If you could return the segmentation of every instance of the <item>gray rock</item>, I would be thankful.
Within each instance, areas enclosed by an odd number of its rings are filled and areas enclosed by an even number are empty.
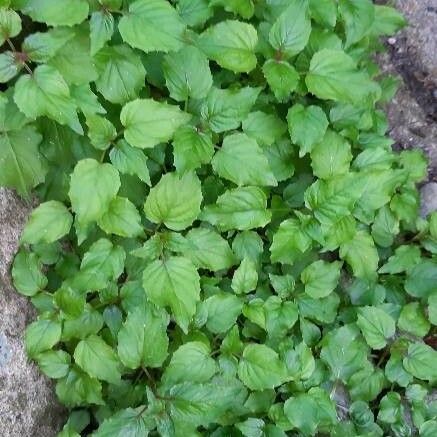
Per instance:
[[[437,210],[437,182],[431,182],[424,185],[421,189],[421,216],[425,217],[432,212]]]
[[[35,316],[30,303],[27,299],[18,295],[12,287],[9,272],[11,263],[17,249],[18,239],[30,209],[9,190],[0,188],[0,436],[5,437],[51,437],[56,435],[65,419],[64,410],[57,404],[52,383],[39,372],[35,365],[27,359],[23,344],[23,335],[26,325],[30,323]]]

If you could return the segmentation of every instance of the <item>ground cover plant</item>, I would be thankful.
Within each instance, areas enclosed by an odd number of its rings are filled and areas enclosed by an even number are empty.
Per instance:
[[[383,106],[395,93],[397,79],[381,76],[373,57],[382,47],[378,37],[393,34],[406,23],[394,9],[364,0],[2,0],[0,12],[0,81],[4,86],[0,98],[0,184],[14,189],[25,198],[36,195],[41,203],[34,209],[25,228],[12,269],[16,289],[31,300],[39,315],[24,334],[27,352],[47,376],[55,380],[56,394],[71,413],[60,436],[218,436],[277,437],[289,435],[376,436],[437,436],[437,405],[433,388],[437,380],[436,328],[437,320],[437,215],[419,219],[417,183],[425,179],[427,162],[419,151],[392,152]]]

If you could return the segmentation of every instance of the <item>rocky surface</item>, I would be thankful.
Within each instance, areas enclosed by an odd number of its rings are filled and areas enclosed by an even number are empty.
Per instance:
[[[34,317],[30,302],[16,293],[11,284],[9,272],[11,263],[17,248],[19,236],[28,214],[30,207],[25,205],[11,191],[0,188],[0,436],[5,437],[51,437],[55,436],[64,420],[63,411],[56,401],[52,384],[49,380],[42,376],[36,367],[27,359],[23,344],[23,335],[25,327]]]

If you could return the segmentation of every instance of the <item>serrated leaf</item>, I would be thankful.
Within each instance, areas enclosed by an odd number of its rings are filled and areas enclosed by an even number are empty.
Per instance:
[[[359,309],[358,313],[357,324],[360,328],[369,346],[373,349],[381,349],[385,347],[387,343],[387,341],[393,337],[396,331],[395,320],[381,308],[368,306]]]
[[[46,277],[42,272],[42,264],[35,253],[28,252],[21,250],[15,257],[12,268],[12,276],[14,285],[18,292],[26,296],[33,296],[45,288],[48,282]]]
[[[329,263],[322,260],[318,260],[311,264],[304,269],[301,275],[301,280],[305,287],[305,292],[311,297],[315,299],[325,297],[331,293],[337,286],[340,276],[341,262],[335,262]]]
[[[314,54],[311,60],[309,72],[306,77],[305,81],[309,91],[320,99],[325,99],[348,103],[353,103],[357,101],[364,101],[379,92],[378,86],[371,80],[366,72],[357,69],[355,61],[342,50],[323,49]]]
[[[196,304],[200,297],[200,293],[199,276],[192,262],[185,258],[179,257],[171,257],[165,260],[157,260],[148,265],[144,271],[143,276],[143,286],[149,299],[159,307],[170,307],[177,323],[184,332],[188,332],[188,326],[196,310]]]
[[[54,321],[41,319],[34,322],[27,326],[24,337],[27,354],[31,357],[36,357],[41,352],[51,349],[54,345],[60,341],[61,335],[61,324]]]
[[[125,45],[118,45],[116,46],[106,46],[95,55],[95,60],[98,77],[95,82],[98,91],[110,102],[115,103],[122,104],[138,97],[138,93],[144,85],[146,71],[139,56],[129,47]]]
[[[180,177],[175,173],[166,173],[160,180],[150,191],[145,203],[144,209],[147,218],[154,223],[163,223],[170,229],[178,231],[189,227],[196,219],[200,212],[200,207],[202,200],[201,184],[197,176],[193,173],[187,173]]]
[[[264,226],[271,221],[271,213],[267,208],[267,200],[265,194],[260,188],[254,187],[242,187],[227,191],[218,198],[215,205],[207,205],[201,213],[200,218],[216,226],[219,230],[223,231],[235,228],[239,230],[248,230]]]
[[[127,367],[131,369],[136,369],[142,366],[155,368],[161,366],[167,357],[169,340],[167,336],[166,329],[169,322],[169,316],[165,311],[154,308],[150,305],[147,305],[145,310],[138,308],[129,313],[123,325],[118,334],[118,345],[117,349],[121,362]]]
[[[54,120],[63,125],[67,125],[79,134],[83,133],[82,127],[79,121],[76,111],[76,106],[71,100],[69,87],[64,79],[56,69],[47,65],[43,65],[36,68],[31,76],[27,74],[20,77],[15,86],[14,99],[19,109],[29,118],[34,119],[40,116],[46,116]]]
[[[428,297],[431,293],[435,291],[437,278],[437,262],[430,260],[423,260],[412,268],[408,275],[405,284],[405,290],[412,296],[421,298]]]
[[[257,61],[254,51],[258,41],[256,29],[250,24],[234,20],[227,20],[219,23],[208,28],[205,32],[201,34],[198,43],[199,48],[211,59],[215,61],[222,67],[230,70],[234,72],[243,72],[248,73],[256,67]]]
[[[403,365],[406,371],[413,375],[415,377],[419,379],[435,382],[437,378],[437,370],[435,364],[437,357],[437,351],[425,344],[421,343],[413,343],[408,348],[408,352],[406,356],[403,360]]]
[[[206,327],[211,332],[216,334],[219,333],[224,333],[230,329],[235,323],[242,310],[243,304],[242,300],[238,297],[230,293],[221,292],[214,295],[207,299],[203,302],[203,307],[207,313]]]
[[[375,17],[375,11],[373,3],[369,0],[339,0],[339,13],[345,23],[346,43],[346,47],[358,42],[371,31],[373,22]]]
[[[86,123],[88,127],[88,135],[93,146],[100,150],[104,150],[108,148],[113,141],[117,134],[116,130],[114,126],[110,121],[103,117],[98,115],[93,115],[87,117]]]
[[[238,368],[238,376],[246,386],[252,390],[261,390],[274,388],[284,383],[287,379],[285,366],[275,351],[265,345],[259,344],[250,344],[245,347]]]
[[[115,198],[120,186],[120,180],[118,172],[112,165],[107,163],[101,164],[95,160],[91,159],[85,159],[78,162],[72,174],[71,179],[69,194],[73,210],[76,214],[80,223],[87,224],[97,220],[102,217],[108,209],[111,201]]]
[[[141,224],[141,217],[134,204],[127,198],[117,196],[111,200],[105,212],[98,220],[98,226],[108,234],[114,234],[123,237],[134,237],[140,235],[143,231],[143,227]]]
[[[163,66],[162,66],[166,84],[172,98],[178,101],[186,101],[188,98],[199,99],[206,97],[212,85],[212,77],[207,58],[200,50],[193,46],[186,46],[176,53],[169,54],[164,57]]]
[[[300,104],[296,104],[290,108],[287,115],[288,126],[292,142],[300,146],[299,156],[303,156],[311,151],[314,145],[322,140],[328,127],[328,120],[324,112],[320,107],[311,105],[312,106],[305,107]]]
[[[26,198],[29,198],[30,190],[42,182],[43,182],[46,172],[42,157],[39,151],[39,145],[42,139],[41,135],[37,131],[34,126],[30,125],[24,127],[19,130],[6,131],[0,133],[0,161],[2,164],[0,174],[0,185],[16,189],[19,194]]]
[[[239,267],[235,271],[232,280],[231,286],[233,290],[236,294],[241,294],[248,293],[255,290],[257,285],[258,279],[258,274],[256,269],[256,265],[253,261],[248,258],[244,258],[241,263]]]
[[[122,140],[117,142],[116,146],[112,148],[109,155],[111,162],[118,171],[123,174],[134,175],[150,186],[151,184],[149,170],[147,163],[148,160],[143,151],[130,146],[126,141]]]
[[[184,256],[188,257],[198,268],[204,268],[212,271],[216,271],[230,268],[235,262],[235,256],[229,246],[228,242],[217,233],[212,230],[205,228],[197,228],[189,231],[186,236],[187,245],[184,247],[183,252]]]
[[[287,129],[285,123],[280,118],[275,115],[265,113],[261,111],[257,111],[249,114],[247,118],[243,120],[242,127],[243,130],[246,135],[256,140],[260,145],[265,146],[265,145],[269,146],[278,141]]]
[[[120,20],[119,25],[119,31],[124,41],[132,47],[140,49],[145,52],[162,51],[166,52],[179,50],[182,46],[185,28],[184,24],[175,10],[166,0],[138,0],[129,4],[129,13]]]
[[[273,25],[269,33],[269,42],[279,53],[283,54],[287,57],[291,57],[297,54],[303,50],[308,42],[311,31],[311,23],[309,15],[308,0],[290,0],[288,7],[282,13],[277,19]]]
[[[32,212],[28,221],[23,231],[21,238],[21,242],[30,244],[47,243],[51,243],[67,235],[72,225],[73,219],[69,211],[61,202],[53,201],[48,201],[40,205]]]
[[[225,136],[222,146],[212,159],[212,165],[215,172],[221,177],[230,180],[239,186],[247,185],[276,186],[277,182],[269,167],[268,161],[262,150],[258,145],[256,141],[241,133]],[[246,162],[245,166],[241,168],[241,162]]]
[[[190,121],[191,117],[188,113],[182,112],[177,106],[159,102],[152,99],[137,99],[126,104],[121,111],[120,118],[122,124],[125,128],[124,133],[124,137],[128,143],[135,147],[144,148],[150,148],[161,142],[169,141],[179,127]]]
[[[80,23],[88,17],[89,7],[87,0],[58,0],[54,2],[51,0],[24,0],[21,9],[23,13],[30,16],[35,21],[42,22],[52,26],[72,26]]]
[[[174,164],[178,172],[182,173],[193,170],[200,167],[203,164],[209,164],[214,153],[214,149],[212,141],[211,134],[200,131],[192,126],[184,125],[176,130],[173,140],[173,148]]]
[[[114,19],[112,15],[109,11],[102,10],[91,13],[90,24],[90,52],[92,56],[96,54],[99,50],[103,48],[106,42],[110,40],[114,31]]]
[[[7,51],[0,54],[0,83],[6,83],[18,74],[18,72],[22,69],[22,65],[18,59],[16,59],[16,55],[13,52]]]
[[[77,365],[92,377],[115,384],[119,383],[121,375],[119,369],[120,364],[112,348],[99,337],[95,335],[91,335],[85,339],[80,341],[76,347],[74,353],[74,359]]]
[[[20,33],[22,28],[20,16],[13,10],[8,8],[1,4],[0,11],[0,45],[3,45],[6,39],[15,37]]]
[[[281,61],[270,59],[265,62],[262,68],[262,70],[267,82],[277,99],[281,102],[287,100],[291,93],[297,88],[299,80],[299,75],[295,68],[286,61]]]
[[[188,342],[182,345],[174,352],[170,361],[163,374],[162,379],[163,384],[168,387],[183,382],[207,382],[217,371],[217,364],[210,356],[210,347],[204,343],[197,340],[192,342]]]
[[[337,19],[337,2],[334,0],[310,0],[309,3],[310,14],[313,19],[320,24],[332,27],[334,27],[336,23]]]
[[[213,14],[212,9],[209,4],[209,0],[181,0],[176,4],[176,8],[182,20],[189,26],[194,26],[192,27],[203,25]]]
[[[384,273],[395,274],[400,273],[405,271],[409,272],[416,265],[420,262],[421,256],[419,247],[410,245],[403,245],[396,248],[395,252],[379,270],[379,273]]]

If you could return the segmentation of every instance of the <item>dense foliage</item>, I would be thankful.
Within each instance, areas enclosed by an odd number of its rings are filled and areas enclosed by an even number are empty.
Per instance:
[[[39,317],[26,329],[26,350],[44,374],[56,380],[56,394],[72,412],[60,436],[141,437],[148,435],[278,437],[287,435],[378,436],[437,436],[437,404],[432,388],[437,381],[436,325],[437,321],[437,215],[418,219],[419,198],[415,185],[426,177],[426,161],[419,151],[392,152],[382,105],[395,93],[396,79],[381,76],[372,56],[382,47],[377,37],[392,34],[406,23],[394,9],[361,0],[2,0],[0,12],[0,81],[6,84],[0,98],[0,184],[13,188],[26,198],[35,191],[41,201],[26,225],[12,271],[17,291],[31,298]]]

